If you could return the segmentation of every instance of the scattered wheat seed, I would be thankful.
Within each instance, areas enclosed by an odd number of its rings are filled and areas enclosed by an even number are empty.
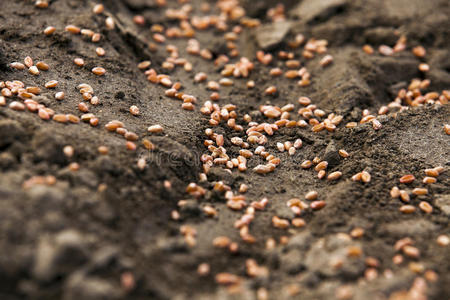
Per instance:
[[[132,115],[137,116],[140,114],[139,108],[137,106],[133,105],[131,106],[130,106],[129,110]]]
[[[74,148],[72,146],[68,145],[63,148],[63,153],[64,153],[66,157],[70,158],[73,157],[74,153]]]
[[[49,65],[47,63],[40,61],[36,63],[36,67],[41,70],[44,71],[50,70],[49,69]]]
[[[338,179],[342,176],[342,172],[338,171],[336,171],[331,173],[330,173],[327,178],[329,180],[336,180]]]
[[[161,133],[163,131],[163,127],[160,125],[153,125],[149,127],[148,128],[148,132],[153,133]]]
[[[100,67],[95,67],[90,71],[96,75],[101,76],[105,74],[106,72],[106,70],[104,68]]]
[[[14,101],[9,104],[9,108],[10,108],[17,111],[21,111],[25,110],[25,105],[19,102],[15,101]]]
[[[438,236],[438,237],[436,241],[438,245],[442,247],[446,247],[446,246],[450,245],[450,240],[449,236],[445,235],[442,235]]]
[[[80,28],[74,25],[68,25],[65,27],[65,31],[69,32],[73,34],[79,34],[81,30]]]
[[[434,177],[432,177],[426,176],[425,178],[424,176],[423,183],[428,184],[436,183],[437,181],[438,180]]]
[[[444,128],[443,128],[445,133],[448,135],[450,135],[450,124],[444,124]]]
[[[25,65],[19,62],[14,62],[10,64],[10,68],[11,67],[17,70],[23,70],[25,69]]]
[[[413,182],[415,179],[415,178],[412,174],[408,174],[403,176],[399,179],[400,183],[407,183],[405,184]]]
[[[99,14],[103,13],[104,9],[104,5],[102,4],[96,4],[93,8],[93,13],[98,14]]]
[[[409,214],[414,213],[416,209],[415,208],[414,206],[410,205],[404,205],[399,208],[400,212],[401,212],[405,214]]]
[[[58,81],[54,80],[52,80],[50,81],[46,83],[45,82],[45,87],[49,89],[51,88],[55,88],[58,84]]]
[[[31,66],[29,69],[29,73],[33,75],[39,75],[40,73],[40,72],[36,66]]]
[[[56,30],[56,28],[52,26],[49,26],[45,28],[43,32],[46,36],[49,36],[53,34]]]
[[[105,55],[106,53],[106,52],[103,48],[99,47],[97,47],[96,50],[96,54],[101,57]]]
[[[426,213],[432,213],[433,209],[433,208],[428,202],[422,201],[419,204],[419,208]]]

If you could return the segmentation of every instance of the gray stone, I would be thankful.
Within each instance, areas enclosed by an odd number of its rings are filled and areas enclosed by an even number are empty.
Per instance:
[[[347,5],[347,0],[323,0],[319,1],[315,0],[304,0],[291,11],[291,15],[299,18],[303,22],[308,23],[315,20],[322,20],[327,19],[335,13],[339,9]]]
[[[282,41],[291,29],[292,23],[287,21],[280,21],[272,23],[263,25],[258,28],[256,32],[256,39],[259,47],[265,50],[275,47],[282,42]]]
[[[450,194],[439,195],[438,197],[435,201],[435,205],[445,214],[448,216],[450,216]]]

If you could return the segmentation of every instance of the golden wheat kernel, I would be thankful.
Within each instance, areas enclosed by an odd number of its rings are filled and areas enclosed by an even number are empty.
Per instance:
[[[404,260],[402,255],[399,254],[395,255],[392,259],[393,263],[396,265],[400,265],[403,261]]]
[[[395,186],[391,189],[390,194],[392,198],[396,198],[400,197],[400,191],[398,187]]]
[[[90,71],[96,75],[101,76],[105,74],[106,72],[106,70],[104,68],[100,67],[95,67]]]
[[[318,192],[316,191],[310,191],[306,193],[305,198],[306,199],[312,201],[312,200],[316,200],[318,196]]]
[[[137,106],[133,105],[131,106],[130,106],[129,110],[131,114],[135,116],[139,115],[140,111],[139,113],[139,108]]]
[[[408,174],[403,176],[399,179],[400,183],[405,183],[405,184],[413,182],[415,179],[414,175],[410,174]]]
[[[318,163],[315,168],[315,171],[325,170],[327,168],[328,164],[328,162],[326,161],[322,161]]]
[[[430,69],[429,65],[425,63],[421,63],[420,65],[419,63],[418,69],[422,72],[428,72]]]
[[[49,70],[49,65],[46,63],[42,61],[40,61],[36,63],[36,67],[39,69],[43,71],[45,71]]]
[[[68,145],[63,148],[63,153],[64,153],[66,157],[71,158],[74,154],[74,148],[72,146]]]
[[[56,28],[52,26],[49,26],[45,28],[43,32],[46,36],[49,36],[53,34],[56,30]]]
[[[25,105],[19,102],[15,101],[14,101],[9,104],[9,108],[10,108],[17,111],[21,111],[25,110]]]
[[[158,124],[157,125],[153,125],[148,127],[148,132],[153,133],[160,133],[164,130],[162,126]]]
[[[84,100],[89,101],[91,98],[92,100],[92,94],[90,93],[86,93],[88,92],[84,93],[83,92],[82,96]]]
[[[436,178],[427,176],[428,177],[424,177],[423,182],[423,183],[428,184],[436,183],[437,181],[437,179]]]
[[[433,209],[433,208],[428,202],[422,201],[419,204],[419,208],[426,213],[432,213]]]
[[[450,135],[450,124],[444,124],[444,128],[443,126],[444,132],[448,135]]]
[[[371,177],[370,173],[366,172],[368,171],[365,171],[361,172],[361,180],[366,183],[367,183],[371,181]]]
[[[4,87],[3,89],[2,87],[1,94],[4,97],[12,97],[13,94],[9,88]]]
[[[272,225],[277,228],[285,229],[286,228],[290,225],[288,220],[279,218],[280,217],[274,216],[272,219]]]
[[[338,179],[342,176],[342,172],[338,171],[336,171],[331,173],[330,173],[327,178],[329,180],[336,180]]]
[[[361,238],[364,234],[364,229],[359,227],[354,228],[350,233],[350,236],[353,238]]]
[[[89,29],[81,29],[80,33],[83,35],[90,37],[92,37],[94,35],[94,31],[93,31]]]
[[[319,210],[326,206],[326,202],[322,200],[320,200],[316,201],[318,200],[311,202],[310,206],[311,208],[311,209],[315,210]]]
[[[78,109],[82,112],[87,113],[89,110],[88,105],[86,103],[82,102],[81,101],[78,105]]]
[[[96,4],[93,8],[93,13],[98,14],[99,14],[103,13],[104,9],[104,5],[102,4]]]
[[[319,64],[323,67],[325,67],[329,65],[333,62],[333,57],[331,55],[327,55],[325,56],[320,60]]]
[[[399,208],[399,211],[405,214],[410,214],[415,212],[416,208],[414,206],[410,205],[404,205]]]
[[[364,45],[362,48],[362,49],[365,53],[370,55],[374,53],[374,49],[369,45]]]
[[[91,39],[91,41],[95,43],[100,41],[101,37],[101,34],[99,33],[94,33],[94,34]]]
[[[68,25],[65,27],[65,31],[69,32],[73,34],[79,34],[81,30],[80,28],[74,25]]]
[[[197,269],[197,273],[198,275],[204,277],[202,276],[207,276],[210,272],[210,265],[206,263],[202,263],[198,265]]]
[[[25,69],[25,65],[19,62],[12,62],[10,65],[10,67],[15,69],[18,70],[23,70]]]
[[[6,98],[4,96],[0,96],[0,106],[5,106],[6,104]]]
[[[36,66],[31,66],[29,69],[29,73],[33,75],[39,75],[40,73],[40,72]]]
[[[394,54],[394,50],[390,47],[386,45],[381,45],[378,50],[380,54],[387,56],[390,56]]]
[[[97,47],[96,50],[96,54],[99,56],[103,56],[107,53],[106,52],[103,48],[99,47]]]
[[[107,17],[105,20],[105,24],[107,28],[107,29],[111,30],[115,28],[115,22],[113,18],[111,17]]]
[[[301,166],[303,169],[307,169],[311,168],[313,164],[310,160],[305,160],[307,161],[302,162]]]
[[[402,249],[403,254],[411,258],[419,258],[420,254],[420,250],[415,247],[410,245],[405,245]]]
[[[24,58],[24,63],[26,67],[31,68],[29,67],[33,66],[33,59],[29,56],[28,56]]]
[[[425,188],[414,188],[412,192],[415,195],[426,195],[428,192],[429,191]]]
[[[435,168],[431,169],[425,169],[425,173],[427,176],[436,177],[440,174],[439,173]]]
[[[404,202],[408,202],[410,201],[410,197],[408,192],[404,190],[400,190],[399,193],[399,195],[402,201]]]
[[[109,149],[105,146],[99,146],[97,149],[100,154],[103,155],[107,155],[109,151]]]
[[[29,93],[31,93],[35,95],[39,95],[41,93],[41,89],[39,87],[33,86],[29,86],[31,87],[26,87],[26,91]]]
[[[450,239],[448,235],[445,235],[443,234],[438,236],[436,241],[438,245],[442,247],[446,247],[446,246],[450,245]]]
[[[424,47],[422,46],[417,46],[412,49],[412,53],[417,57],[421,58],[425,56],[426,55],[426,51]]]
[[[214,238],[213,242],[213,246],[219,248],[224,248],[228,247],[231,242],[230,238],[229,238],[225,236],[219,236],[215,238]]]
[[[67,123],[68,121],[68,119],[66,115],[62,114],[55,114],[52,119],[57,122],[62,123]]]
[[[81,67],[84,66],[85,63],[83,59],[81,58],[75,58],[74,60],[74,64]]]

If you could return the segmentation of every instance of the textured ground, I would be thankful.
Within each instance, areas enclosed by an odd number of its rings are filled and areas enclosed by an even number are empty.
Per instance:
[[[450,138],[442,128],[450,122],[450,107],[446,105],[426,105],[379,117],[382,128],[375,131],[369,123],[346,129],[345,123],[360,121],[364,108],[376,115],[379,108],[393,101],[401,88],[407,88],[412,79],[429,79],[431,83],[423,92],[450,90],[450,6],[446,0],[284,1],[287,33],[267,48],[275,57],[268,67],[256,61],[255,55],[272,31],[279,32],[266,16],[274,1],[240,1],[248,16],[261,20],[262,28],[245,28],[235,43],[240,53],[256,63],[248,79],[234,79],[234,86],[220,88],[220,106],[230,103],[237,105],[238,123],[248,128],[241,116],[249,113],[256,122],[268,122],[258,109],[263,104],[283,106],[292,102],[296,121],[297,98],[307,95],[322,111],[343,115],[343,121],[334,132],[313,133],[309,127],[282,128],[269,138],[265,147],[282,160],[274,172],[264,175],[257,174],[251,169],[264,161],[260,156],[249,159],[247,172],[233,171],[229,173],[219,166],[210,169],[207,182],[197,182],[203,167],[199,156],[208,152],[203,143],[209,118],[198,111],[211,93],[204,83],[194,83],[194,74],[206,72],[209,80],[219,81],[221,68],[211,61],[185,53],[187,38],[169,39],[152,52],[147,45],[152,40],[151,25],[177,26],[179,22],[166,18],[165,7],[159,7],[151,0],[103,1],[105,14],[92,14],[93,1],[56,0],[45,9],[36,8],[32,1],[12,1],[0,4],[0,81],[20,80],[27,86],[40,86],[43,92],[36,100],[59,113],[81,115],[77,107],[82,98],[76,87],[81,83],[90,84],[101,103],[88,110],[98,117],[100,125],[66,124],[41,120],[36,113],[12,110],[7,106],[13,101],[22,101],[15,96],[6,99],[6,105],[0,107],[0,299],[266,299],[264,293],[271,299],[426,299],[448,299],[450,295],[450,248],[437,245],[436,238],[441,235],[450,235]],[[223,181],[236,193],[242,183],[248,184],[247,203],[268,197],[269,204],[264,211],[257,211],[249,229],[256,240],[254,244],[244,243],[233,225],[243,214],[229,209],[223,194],[212,190],[215,181]],[[182,82],[184,92],[197,96],[198,102],[194,111],[181,110],[180,101],[164,96],[165,88],[149,82],[136,65],[147,58],[158,73],[168,73],[174,81]],[[313,189],[327,205],[319,211],[305,210],[301,216],[307,224],[301,228],[278,229],[272,226],[272,216],[293,220],[295,216],[285,202],[292,198],[301,198]],[[286,69],[276,53],[281,50],[292,51],[311,74],[311,85],[300,88],[295,80],[269,76],[269,69],[275,67]],[[334,62],[325,69],[318,64],[323,54],[308,60],[301,57],[301,48],[290,49],[288,44],[300,32],[307,38],[326,39]],[[195,38],[216,56],[229,53],[222,32],[211,28],[196,32]],[[416,187],[428,187],[428,195],[411,197],[410,204],[417,208],[413,214],[403,214],[398,210],[403,203],[388,194],[394,185],[409,191]],[[318,179],[313,169],[303,170],[300,163],[316,156],[328,161],[328,172],[341,171],[343,177],[336,181]],[[112,120],[119,120],[140,137],[136,151],[127,151],[123,136],[106,131],[103,125]],[[180,67],[168,72],[160,66],[167,56],[166,44],[177,45],[180,55],[193,64],[193,72],[187,72]],[[364,44],[394,46],[401,35],[407,36],[407,49],[392,56],[368,55],[361,50]],[[27,56],[47,62],[51,68],[38,76],[10,68],[9,63],[22,60]],[[412,238],[421,255],[415,259],[404,255],[403,263],[393,264],[395,242],[406,237]],[[232,157],[238,156],[239,147],[232,145],[229,138],[245,134],[231,130],[223,121],[214,131],[225,136],[225,146]],[[94,45],[88,38],[63,31],[69,23],[101,33],[102,39]],[[293,155],[278,152],[275,143],[303,139],[303,147]],[[240,245],[237,253],[214,247],[211,241],[218,236],[226,236]],[[216,275],[223,271],[240,276],[240,284],[230,288],[216,283]],[[269,275],[251,278],[247,273],[246,262],[254,258],[259,266],[267,267]],[[424,169],[443,166],[445,170],[434,184],[423,185]],[[187,224],[196,229],[196,246],[188,247],[179,227]],[[195,198],[186,193],[186,186],[194,181],[207,190],[203,197]],[[57,183],[23,186],[32,176],[54,176]],[[372,174],[370,183],[353,182],[350,177],[364,170]],[[417,44],[427,48],[427,56],[419,59],[410,52]],[[201,210],[206,205],[212,205],[218,212],[218,217],[208,218]],[[211,273],[202,277],[196,273],[200,263],[209,263]],[[399,177],[413,173],[417,179],[411,184],[398,184]],[[149,134],[147,127],[159,123],[165,128],[162,134]],[[416,207],[422,201],[430,202],[434,212],[427,214]],[[364,229],[363,237],[351,239],[348,235],[356,226]],[[104,76],[95,76],[89,69],[100,65],[108,71]],[[141,145],[142,138],[148,138],[157,148],[150,152]],[[203,15],[200,1],[192,1],[193,15]],[[273,84],[278,90],[276,97],[264,95],[264,89]],[[116,28],[109,31],[105,26],[106,16],[114,17]],[[138,14],[145,17],[145,26],[134,25],[132,17]],[[53,91],[42,86],[50,80],[59,80],[59,86]],[[349,246],[363,251],[357,258],[347,256]],[[376,258],[380,262],[376,268],[365,265],[366,257]],[[72,158],[65,155],[62,149],[69,144],[75,149]],[[42,33],[47,26],[56,26],[56,32],[48,37]],[[87,64],[81,68],[72,63],[75,57],[82,57]],[[65,99],[59,102],[54,99],[55,91],[65,91]],[[417,67],[423,61],[430,66],[430,72],[420,72]],[[139,106],[140,116],[134,116],[128,112],[131,105]],[[426,288],[417,288],[417,278],[426,278]],[[343,148],[351,155],[344,160],[336,153]],[[97,147],[108,146],[109,154],[100,156]],[[273,249],[267,249],[266,242],[271,237],[277,242]],[[98,58],[95,47],[103,47],[107,55]],[[415,281],[419,296],[407,294]],[[139,158],[145,158],[146,166],[143,170],[136,165]],[[180,220],[171,220],[172,210],[180,211]],[[256,88],[246,89],[247,80],[255,80]],[[210,2],[212,11],[205,14],[218,14],[216,3]],[[179,8],[181,4],[168,0],[168,7]],[[79,163],[79,171],[70,170],[70,163]],[[182,209],[177,205],[179,200],[189,200]],[[134,286],[127,285],[129,278],[134,278]],[[240,21],[229,22],[230,29]]]

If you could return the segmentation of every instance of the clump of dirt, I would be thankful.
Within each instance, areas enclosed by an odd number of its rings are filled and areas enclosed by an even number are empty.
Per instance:
[[[40,86],[41,93],[32,99],[59,114],[83,115],[78,108],[83,99],[77,86],[89,83],[100,102],[94,106],[84,101],[100,123],[65,124],[42,119],[35,113],[10,109],[11,101],[25,102],[16,95],[5,98],[5,105],[0,104],[0,266],[0,299],[409,299],[415,293],[428,299],[445,299],[450,293],[450,252],[444,242],[449,236],[449,192],[450,138],[443,129],[450,121],[450,107],[437,101],[450,89],[449,7],[447,1],[346,0],[260,1],[241,1],[236,14],[246,11],[246,17],[226,19],[227,28],[222,31],[219,16],[207,30],[195,30],[195,40],[211,53],[211,61],[186,52],[189,38],[168,38],[158,45],[154,35],[184,23],[169,16],[178,9],[200,18],[220,14],[220,7],[237,5],[235,1],[166,1],[135,0],[103,1],[105,12],[94,15],[92,1],[50,1],[48,8],[37,8],[32,1],[13,1],[0,10],[0,83],[17,80],[28,86]],[[248,113],[256,123],[271,122],[260,110],[261,105],[279,106],[293,103],[292,119],[298,121],[299,97],[308,96],[326,116],[332,113],[343,117],[335,131],[312,132],[311,126],[279,127],[263,146],[282,161],[273,172],[262,175],[251,170],[266,160],[258,154],[249,159],[245,173],[214,164],[202,182],[198,175],[204,172],[201,154],[211,154],[205,144],[207,127],[224,136],[224,145],[230,158],[238,156],[242,148],[232,143],[231,137],[247,138],[245,132],[250,126],[242,117]],[[205,72],[208,80],[220,81],[224,66],[219,63],[224,54],[235,64],[242,55],[255,63],[247,78],[233,78],[233,86],[220,86],[218,105],[233,104],[243,131],[232,130],[224,121],[212,127],[209,115],[198,112],[213,92],[193,79],[196,73]],[[255,241],[246,243],[234,223],[244,215],[228,208],[226,194],[216,190],[220,181],[237,195],[242,184],[247,184],[246,203],[268,198],[266,209],[256,211],[248,229]],[[166,87],[151,83],[136,65],[145,60],[151,61],[151,67],[183,85],[181,91],[197,98],[194,111],[181,109],[179,100],[166,96]],[[392,106],[389,114],[377,114],[381,107],[391,105],[402,89],[407,90],[413,79],[428,83],[421,88],[422,95],[437,91],[435,104]],[[311,75],[310,85],[298,86],[297,80],[271,76],[270,68],[288,69],[279,51],[290,52]],[[311,205],[303,196],[314,189],[326,206],[319,210],[305,209],[298,215],[285,203],[295,197]],[[123,121],[124,127],[138,136],[135,150],[127,150],[124,137],[103,128],[111,120]],[[339,180],[318,179],[316,170],[302,168],[301,164],[316,157],[328,162],[326,173],[343,172]],[[22,62],[27,55],[35,62],[44,61],[51,67],[37,76],[11,67],[11,62]],[[171,48],[193,65],[190,73],[181,67],[163,68]],[[303,53],[306,40],[327,40],[326,53],[316,53],[308,60]],[[377,52],[380,45],[394,46],[401,37],[406,38],[406,49],[388,57]],[[63,30],[69,23],[102,35],[96,44],[85,34],[72,34]],[[300,217],[306,225],[284,229],[272,226],[274,215],[291,222]],[[294,142],[300,138],[304,144],[292,155],[278,151],[277,143]],[[444,167],[435,184],[424,184],[425,169]],[[407,204],[389,194],[394,185],[411,195]],[[225,235],[235,246],[220,248],[213,246],[213,239]],[[260,63],[256,55],[260,49],[274,57],[268,65]],[[375,131],[375,123],[358,124],[364,115],[373,114],[381,128]],[[370,182],[352,181],[352,176],[363,171],[370,173]],[[205,193],[200,196],[188,193],[186,187],[195,182]],[[426,56],[417,58],[411,50],[420,44],[426,48]],[[399,177],[411,173],[417,178],[412,184],[399,183]],[[95,76],[90,70],[98,65],[106,69],[105,76]],[[159,123],[165,130],[153,135],[146,128]],[[301,47],[292,48],[292,43],[301,33],[305,39]],[[400,213],[399,208],[406,204],[416,208],[411,214]],[[328,53],[334,61],[324,68],[319,62]],[[415,196],[412,189],[426,187],[429,193]],[[50,79],[59,81],[55,89],[43,88]],[[55,33],[46,37],[42,32],[48,26],[55,26]],[[115,21],[115,29],[108,29],[104,22],[108,17]],[[361,48],[368,43],[376,52],[368,55]],[[277,86],[276,95],[265,95],[268,86]],[[430,70],[422,73],[418,68],[419,63],[428,63]],[[409,249],[393,247],[406,238]],[[208,216],[204,206],[215,208],[215,217]],[[129,114],[131,105],[139,107],[139,115]],[[82,68],[73,63],[76,57],[86,61]],[[64,91],[64,100],[55,100],[55,92]],[[107,54],[99,58],[95,50],[101,46]],[[234,31],[237,38],[223,38],[225,33]],[[155,146],[150,150],[142,142],[145,138]],[[99,154],[99,146],[106,146],[109,153]],[[428,202],[433,212],[419,208]],[[338,152],[343,148],[350,154],[345,158]],[[255,88],[246,88],[249,80],[255,81]],[[240,51],[236,57],[229,55],[234,48]],[[244,26],[256,21],[259,27]],[[344,126],[350,122],[357,122],[356,126]],[[227,279],[231,285],[219,284]]]

